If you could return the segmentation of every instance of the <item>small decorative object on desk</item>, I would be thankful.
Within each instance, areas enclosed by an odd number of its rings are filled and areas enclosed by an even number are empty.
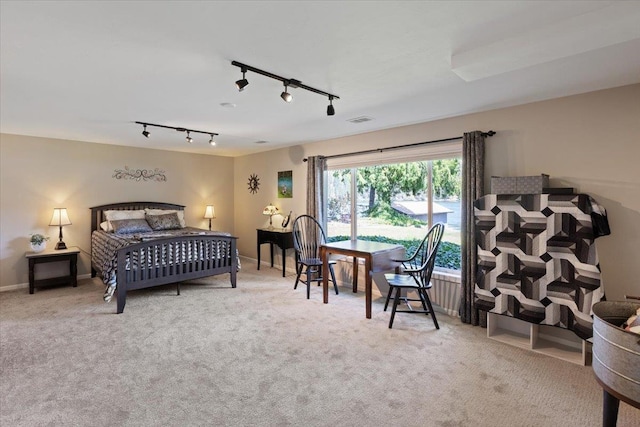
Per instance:
[[[282,224],[282,228],[285,229],[286,229],[290,221],[291,215],[292,215],[292,211],[290,211],[288,215],[284,216]]]
[[[31,234],[30,237],[30,246],[32,251],[35,252],[41,252],[45,250],[46,248],[46,243],[49,239],[49,237],[47,237],[41,234],[35,233],[37,234]]]

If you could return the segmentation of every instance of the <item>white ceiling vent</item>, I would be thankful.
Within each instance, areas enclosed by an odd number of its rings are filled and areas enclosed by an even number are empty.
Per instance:
[[[355,123],[361,123],[371,121],[373,120],[373,118],[366,116],[361,116],[351,119],[347,120],[348,122]]]

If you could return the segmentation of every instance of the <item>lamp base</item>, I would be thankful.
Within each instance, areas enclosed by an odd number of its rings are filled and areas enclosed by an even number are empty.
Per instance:
[[[60,241],[56,243],[55,250],[60,250],[67,249],[67,248],[66,244],[62,241]]]

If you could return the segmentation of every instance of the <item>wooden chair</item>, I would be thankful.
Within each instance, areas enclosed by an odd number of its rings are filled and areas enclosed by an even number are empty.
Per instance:
[[[394,260],[402,263],[403,273],[385,274],[384,276],[389,285],[389,289],[384,308],[386,312],[392,295],[395,291],[393,306],[388,328],[392,328],[396,313],[417,313],[430,314],[437,330],[439,326],[427,291],[432,287],[430,280],[435,264],[435,257],[444,232],[444,224],[438,222],[429,231],[415,252],[408,258],[401,260]],[[401,297],[403,289],[407,292],[415,291],[420,299]],[[401,298],[407,304],[408,310],[396,310]],[[418,310],[411,307],[410,301],[420,301],[423,309]]]
[[[294,287],[296,289],[303,271],[306,276],[307,294],[307,299],[310,299],[310,282],[316,282],[319,284],[323,279],[321,275],[322,269],[322,261],[319,254],[320,246],[327,242],[324,231],[319,223],[312,216],[306,215],[301,215],[294,220],[293,229],[293,236],[295,252],[296,252],[297,274],[296,281]],[[334,267],[335,261],[329,261],[328,267],[336,294],[338,294],[338,289],[334,271]]]

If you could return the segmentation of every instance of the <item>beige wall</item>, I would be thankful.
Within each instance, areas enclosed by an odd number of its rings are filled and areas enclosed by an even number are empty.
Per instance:
[[[640,280],[637,273],[637,265],[640,258],[640,85],[633,85],[541,102],[320,142],[242,157],[235,159],[235,202],[236,228],[241,254],[256,257],[256,228],[267,224],[261,210],[270,201],[274,201],[284,211],[294,210],[294,215],[304,214],[306,191],[306,165],[301,159],[311,155],[329,155],[450,137],[474,130],[496,130],[498,134],[486,141],[486,191],[491,175],[523,175],[550,174],[552,186],[574,187],[577,191],[591,195],[607,209],[613,235],[596,239],[607,299],[622,299],[625,294],[640,294]],[[293,169],[294,185],[293,199],[276,199],[277,171]],[[259,174],[261,185],[259,193],[251,196],[247,190],[247,180],[250,173]],[[268,245],[263,245],[263,261],[268,255]]]
[[[613,234],[596,240],[608,299],[621,299],[624,294],[640,294],[640,284],[635,269],[640,253],[640,84],[613,89],[342,138],[286,148],[233,159],[213,156],[206,156],[2,134],[0,140],[0,287],[27,282],[27,269],[24,257],[29,233],[44,232],[56,240],[58,230],[48,225],[53,207],[67,206],[73,225],[64,228],[65,242],[89,250],[89,207],[110,202],[138,200],[167,201],[186,205],[187,224],[201,227],[208,226],[202,216],[205,204],[214,203],[217,217],[213,228],[233,231],[238,238],[240,254],[256,258],[256,228],[268,226],[268,218],[261,214],[263,207],[272,201],[285,213],[292,209],[294,217],[305,212],[306,164],[301,159],[311,155],[328,155],[449,137],[473,130],[496,130],[498,134],[487,140],[485,180],[488,186],[490,175],[528,175],[548,173],[554,186],[574,186],[577,191],[590,194],[607,209]],[[123,181],[112,178],[113,171],[126,165],[137,168],[166,170],[167,183]],[[293,170],[293,199],[277,199],[277,171]],[[247,180],[252,172],[261,178],[258,194],[249,194]],[[89,273],[89,257],[83,253],[80,263],[80,274]],[[263,261],[268,255],[268,245],[262,245]],[[273,224],[279,224],[283,218],[276,216]]]
[[[233,158],[195,155],[167,151],[2,134],[0,138],[0,288],[28,282],[27,262],[23,255],[28,248],[28,235],[37,232],[50,236],[49,247],[53,247],[58,238],[58,228],[48,226],[54,207],[67,207],[72,225],[63,228],[64,240],[68,246],[79,246],[83,251],[79,259],[79,275],[90,273],[90,207],[103,204],[130,201],[161,201],[186,205],[185,216],[187,225],[208,229],[208,221],[202,218],[206,204],[214,203],[217,219],[213,219],[213,229],[234,230]],[[122,169],[125,165],[131,168],[165,170],[167,182],[119,180],[112,177],[115,169]]]

